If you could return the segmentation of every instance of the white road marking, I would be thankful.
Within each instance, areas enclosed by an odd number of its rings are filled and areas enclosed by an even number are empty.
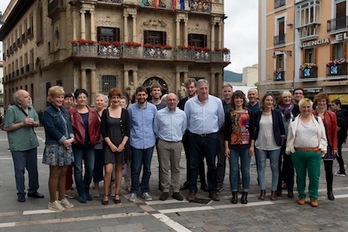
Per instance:
[[[176,231],[183,232],[189,232],[192,230],[190,230],[178,223],[174,221],[167,216],[163,214],[153,214],[154,217],[158,219],[162,222],[164,223]]]

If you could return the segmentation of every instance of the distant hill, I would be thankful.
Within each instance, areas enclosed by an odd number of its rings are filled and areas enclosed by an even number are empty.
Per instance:
[[[243,80],[243,74],[239,73],[236,73],[232,71],[226,70],[224,70],[224,82],[242,82]]]

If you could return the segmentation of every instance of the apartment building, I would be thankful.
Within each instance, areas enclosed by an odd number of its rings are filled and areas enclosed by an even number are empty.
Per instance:
[[[5,104],[10,102],[13,92],[20,88],[26,89],[31,93],[37,110],[43,110],[46,105],[47,90],[52,85],[62,85],[68,93],[77,88],[86,88],[90,94],[90,102],[97,93],[107,93],[110,88],[117,87],[121,89],[130,97],[139,85],[151,86],[156,81],[163,87],[164,92],[180,92],[184,87],[185,80],[189,78],[205,78],[210,81],[210,91],[218,96],[223,83],[223,68],[230,63],[230,51],[224,47],[224,0],[60,0],[12,0],[8,8],[4,13],[4,24],[0,31],[0,38],[3,42],[4,76],[3,80]]]
[[[268,92],[272,92],[277,95],[284,90],[290,90],[300,87],[304,89],[306,96],[312,97],[317,93],[322,91],[328,93],[331,99],[339,98],[344,104],[348,105],[348,56],[347,52],[348,30],[348,12],[346,0],[283,0],[265,1],[259,0],[259,90],[261,94]]]

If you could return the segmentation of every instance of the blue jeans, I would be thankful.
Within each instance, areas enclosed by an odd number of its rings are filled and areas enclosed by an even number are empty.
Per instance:
[[[131,193],[135,193],[137,194],[139,190],[139,186],[140,186],[141,192],[143,193],[147,192],[148,194],[150,191],[149,183],[151,174],[151,164],[153,153],[154,147],[152,147],[144,149],[137,149],[133,147],[131,147],[132,152],[131,171]],[[143,166],[143,174],[141,184],[139,180],[139,179],[142,166]]]
[[[266,190],[265,172],[266,162],[267,157],[269,157],[272,174],[272,178],[271,191],[277,191],[277,188],[279,176],[279,164],[280,152],[280,148],[275,150],[261,150],[256,148],[255,150],[257,159],[257,167],[258,177],[260,185],[261,190]]]
[[[37,148],[36,148],[25,151],[11,151],[12,156],[14,164],[15,177],[16,181],[17,195],[24,195],[26,194],[25,189],[25,178],[24,176],[25,172],[25,168],[28,172],[29,180],[29,186],[28,191],[29,193],[33,193],[37,191],[39,187],[38,179],[37,158]]]
[[[231,191],[234,192],[238,190],[238,186],[239,166],[239,158],[240,156],[241,164],[242,182],[243,188],[243,192],[247,192],[249,191],[250,179],[250,166],[251,158],[249,155],[249,149],[247,148],[231,148],[230,151],[230,156],[229,160],[230,166],[230,181]]]
[[[74,145],[73,148],[73,153],[75,158],[74,167],[74,175],[76,187],[79,195],[84,195],[86,191],[87,192],[89,191],[89,187],[93,176],[94,162],[95,157],[94,150],[93,146],[86,146],[84,147],[80,145]],[[85,171],[84,178],[82,175],[83,165],[82,167],[82,162],[84,162],[84,167]]]
[[[212,192],[217,192],[216,171],[216,157],[218,150],[218,133],[213,133],[202,136],[189,132],[190,149],[190,167],[191,173],[189,183],[189,187],[190,191],[197,192],[197,180],[200,169],[200,164],[202,159],[205,158],[208,167],[207,176],[209,191]]]

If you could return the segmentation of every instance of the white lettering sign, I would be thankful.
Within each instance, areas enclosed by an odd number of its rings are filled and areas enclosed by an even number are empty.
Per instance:
[[[335,37],[337,41],[347,40],[348,38],[348,37],[347,33],[341,33],[343,34],[339,34],[335,35]]]
[[[331,43],[329,42],[331,41],[327,38],[324,38],[326,39],[311,41],[302,43],[300,47],[301,48],[311,47],[316,46],[327,44]]]

